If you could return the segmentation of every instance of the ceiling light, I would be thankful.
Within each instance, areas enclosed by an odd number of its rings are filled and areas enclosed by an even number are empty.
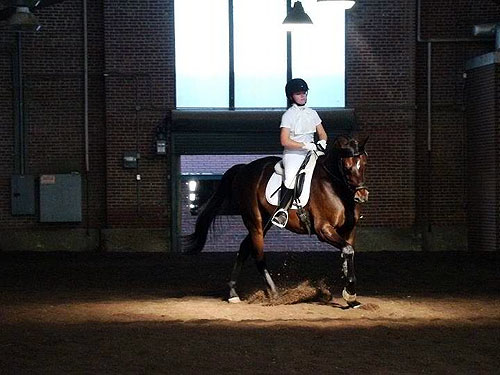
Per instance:
[[[302,5],[300,1],[297,1],[289,11],[283,23],[285,26],[300,25],[310,25],[313,23],[310,17],[306,14]]]
[[[28,7],[18,6],[15,11],[9,19],[8,23],[11,30],[23,32],[26,31],[38,31],[41,27],[36,16],[32,13],[30,11]]]

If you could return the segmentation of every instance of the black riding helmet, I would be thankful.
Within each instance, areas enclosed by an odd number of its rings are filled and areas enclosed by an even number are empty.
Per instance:
[[[299,78],[295,78],[293,79],[292,79],[286,84],[285,89],[286,97],[290,100],[292,100],[292,95],[295,93],[303,91],[307,92],[309,89],[307,84],[303,79]]]

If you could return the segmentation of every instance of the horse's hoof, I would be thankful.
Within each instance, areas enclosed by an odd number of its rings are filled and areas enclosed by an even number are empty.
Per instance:
[[[228,303],[240,303],[241,301],[239,297],[237,296],[235,297],[231,297],[228,299]]]
[[[351,294],[347,292],[346,288],[344,288],[342,292],[342,296],[345,301],[351,306],[351,304],[355,304],[358,302],[356,301],[357,297],[356,294]]]
[[[360,302],[356,301],[352,302],[348,302],[348,306],[351,308],[356,309],[361,307],[363,305]]]

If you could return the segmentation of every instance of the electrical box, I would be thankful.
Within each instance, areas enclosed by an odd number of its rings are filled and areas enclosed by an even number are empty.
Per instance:
[[[82,222],[82,216],[81,208],[82,198],[81,176],[77,173],[63,174],[44,175],[40,176],[40,222]]]
[[[138,161],[140,158],[140,153],[136,152],[125,152],[123,156],[123,167],[126,168],[137,168],[138,166]]]
[[[35,180],[33,175],[13,175],[11,178],[11,211],[12,215],[35,215]]]

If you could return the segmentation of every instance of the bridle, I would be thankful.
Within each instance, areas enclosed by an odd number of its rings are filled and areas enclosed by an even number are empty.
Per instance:
[[[340,176],[330,170],[327,166],[325,162],[322,163],[322,168],[326,171],[328,175],[345,186],[350,192],[354,194],[360,190],[367,189],[366,185],[363,182],[359,185],[353,185],[349,183],[345,167],[344,166],[343,159],[353,157],[360,157],[363,155],[368,156],[367,152],[364,150],[355,152],[351,150],[347,149],[333,150],[337,155],[334,156],[337,158],[337,169]]]

